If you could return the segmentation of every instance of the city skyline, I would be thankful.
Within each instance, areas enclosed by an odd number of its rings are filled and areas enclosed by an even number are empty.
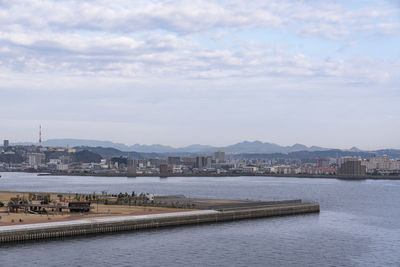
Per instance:
[[[203,144],[195,143],[190,143],[186,145],[176,146],[167,144],[153,143],[149,144],[116,142],[111,140],[98,140],[90,139],[68,138],[56,138],[52,139],[43,139],[42,142],[38,141],[19,141],[7,139],[2,139],[6,142],[8,142],[12,145],[34,145],[54,147],[76,147],[85,146],[92,147],[115,148],[124,151],[153,152],[201,152],[223,150],[227,148],[230,149],[237,146],[241,146],[243,147],[243,151],[239,148],[235,149],[235,152],[245,152],[254,153],[253,149],[260,150],[260,153],[284,153],[298,151],[322,151],[338,149],[345,151],[373,151],[389,149],[397,150],[399,148],[393,147],[386,147],[366,148],[354,146],[348,147],[330,147],[315,145],[309,145],[300,143],[282,144],[259,140],[242,140],[238,142],[224,145]],[[264,145],[271,146],[266,148]]]
[[[43,125],[44,139],[69,138],[108,140],[130,144],[160,144],[180,147],[192,144],[223,146],[247,140],[257,140],[284,145],[302,144],[346,149],[355,146],[361,149],[399,148],[400,112],[400,46],[400,6],[397,1],[291,1],[183,1],[141,1],[133,3],[126,1],[46,1],[0,1],[0,92],[2,103],[0,107],[0,139],[36,142],[39,123]]]

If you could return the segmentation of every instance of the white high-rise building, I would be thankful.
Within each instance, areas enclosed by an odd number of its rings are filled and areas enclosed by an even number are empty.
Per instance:
[[[28,156],[28,161],[30,166],[34,168],[36,168],[41,165],[45,163],[45,154],[43,153],[29,153]]]

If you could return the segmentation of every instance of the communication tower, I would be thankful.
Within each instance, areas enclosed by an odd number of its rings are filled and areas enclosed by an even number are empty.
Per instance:
[[[42,134],[41,125],[39,125],[39,147],[42,147]]]

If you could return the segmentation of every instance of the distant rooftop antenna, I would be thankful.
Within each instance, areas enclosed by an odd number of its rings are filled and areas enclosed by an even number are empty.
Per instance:
[[[42,134],[41,125],[39,125],[39,145],[41,148],[42,144]]]

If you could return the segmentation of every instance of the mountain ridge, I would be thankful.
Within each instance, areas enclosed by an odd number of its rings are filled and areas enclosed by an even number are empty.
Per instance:
[[[175,148],[175,147],[165,145],[157,144],[148,145],[136,144],[129,146],[122,143],[115,143],[111,141],[92,140],[82,139],[70,139],[66,138],[64,139],[49,139],[41,143],[45,146],[79,147],[85,146],[92,147],[101,147],[114,148],[125,152],[154,153],[212,153],[220,150],[229,153],[287,153],[299,151],[319,151],[328,150],[331,148],[326,148],[315,146],[310,147],[297,143],[291,146],[283,146],[276,144],[267,142],[255,141],[244,141],[234,144],[220,147],[207,145],[193,144],[188,146]],[[21,144],[25,145],[34,143],[25,142],[23,143],[15,143],[16,144]]]

